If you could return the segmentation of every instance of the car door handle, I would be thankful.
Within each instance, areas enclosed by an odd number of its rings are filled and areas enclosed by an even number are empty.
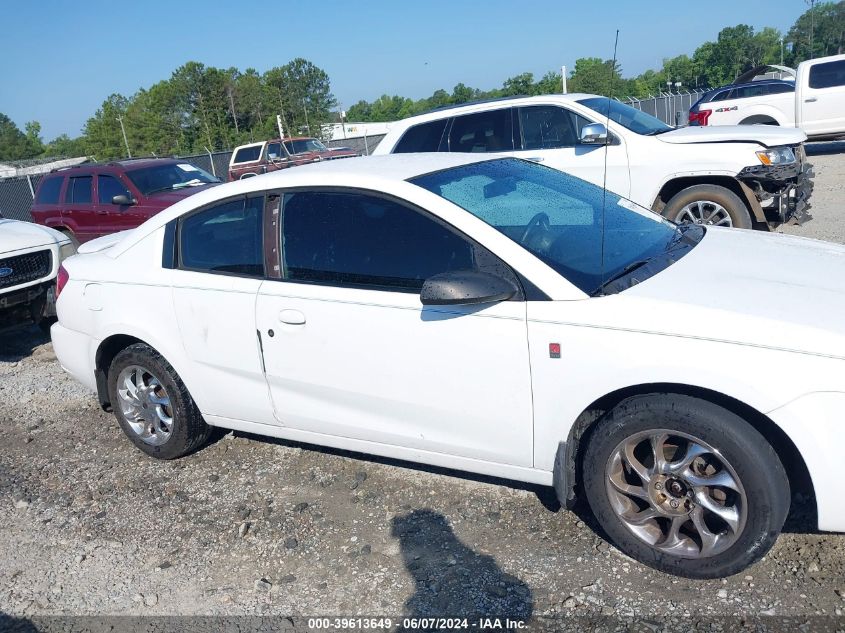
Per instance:
[[[809,103],[810,102],[816,102],[818,98],[814,97],[808,97],[810,98],[806,98],[804,101]]]
[[[301,311],[290,309],[287,309],[280,311],[278,319],[283,323],[291,325],[303,325],[306,321],[305,315]]]

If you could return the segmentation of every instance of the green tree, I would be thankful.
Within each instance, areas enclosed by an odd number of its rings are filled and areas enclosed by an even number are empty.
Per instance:
[[[792,44],[787,60],[790,64],[795,65],[804,60],[817,57],[839,54],[845,52],[845,0],[838,2],[826,2],[817,4],[814,8],[808,10],[801,15],[787,33],[785,40]]]
[[[509,78],[504,81],[502,89],[502,96],[506,96],[529,95],[533,94],[533,73],[527,72]]]
[[[84,137],[71,138],[66,134],[62,134],[45,145],[43,155],[49,157],[81,157],[87,155]]]
[[[20,160],[32,158],[40,154],[43,149],[38,134],[40,127],[36,122],[26,123],[27,134],[23,133],[11,119],[4,114],[0,113],[0,160]]]
[[[576,61],[572,75],[568,83],[569,92],[582,92],[606,95],[612,94],[619,95],[622,91],[622,84],[621,69],[618,62],[614,68],[612,60],[603,60],[599,58],[581,58]]]

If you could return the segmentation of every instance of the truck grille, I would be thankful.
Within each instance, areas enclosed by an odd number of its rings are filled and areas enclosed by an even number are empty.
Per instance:
[[[0,258],[0,289],[7,288],[40,279],[48,275],[52,268],[52,255],[50,250],[44,250],[5,258]]]

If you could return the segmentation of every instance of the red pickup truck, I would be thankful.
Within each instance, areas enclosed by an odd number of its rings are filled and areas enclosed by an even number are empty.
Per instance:
[[[352,157],[361,155],[351,148],[328,148],[319,139],[307,137],[293,137],[247,144],[235,148],[231,156],[228,173],[228,180],[232,181],[268,172],[318,161]]]

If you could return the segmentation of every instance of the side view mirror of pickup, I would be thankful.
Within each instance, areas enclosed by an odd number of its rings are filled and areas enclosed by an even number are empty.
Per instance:
[[[112,201],[111,199],[112,204],[122,206],[131,205],[136,203],[136,199],[124,194],[113,196]]]
[[[600,145],[606,145],[608,142],[608,131],[605,125],[601,123],[592,123],[584,126],[581,130],[579,140],[581,144]]]

